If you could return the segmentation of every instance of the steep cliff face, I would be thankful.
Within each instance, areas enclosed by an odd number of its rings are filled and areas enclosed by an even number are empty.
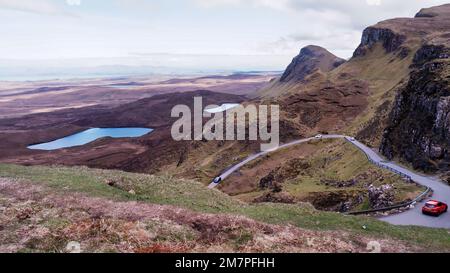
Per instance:
[[[325,72],[330,71],[339,66],[346,61],[334,55],[322,47],[312,45],[302,48],[300,54],[293,59],[292,63],[288,66],[286,70],[280,79],[280,82],[299,82],[305,79],[309,75],[318,70]]]
[[[406,39],[406,36],[396,33],[390,29],[386,28],[369,27],[364,30],[362,37],[361,43],[354,53],[354,57],[363,56],[366,54],[368,50],[372,49],[377,43],[382,43],[383,47],[387,53],[390,53],[400,48],[400,47]]]
[[[385,52],[378,59],[386,57],[390,59],[383,69],[390,70],[395,66],[395,62],[400,63],[406,73],[395,75],[392,70],[391,74],[383,74],[383,79],[397,84],[392,85],[377,97],[372,97],[372,101],[378,102],[385,101],[377,107],[373,107],[375,113],[358,133],[358,138],[380,147],[380,151],[390,159],[397,158],[411,163],[416,168],[428,171],[447,171],[450,167],[450,63],[450,4],[424,9],[418,12],[414,18],[399,18],[384,21],[366,29],[363,34],[360,46],[356,50],[353,58],[349,63],[359,60],[363,61],[369,59],[374,63],[378,60],[370,55],[377,50]],[[369,73],[375,76],[369,80],[371,88],[374,82],[382,82],[380,70],[370,70]]]
[[[443,45],[426,44],[419,49],[415,55],[410,79],[407,85],[398,94],[390,116],[390,121],[385,131],[380,149],[382,153],[391,159],[398,156],[412,163],[414,167],[428,171],[439,170],[448,170],[450,165],[450,48]]]

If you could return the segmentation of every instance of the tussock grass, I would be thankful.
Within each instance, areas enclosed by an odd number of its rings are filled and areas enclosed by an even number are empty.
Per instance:
[[[0,177],[19,179],[25,183],[35,183],[47,186],[51,189],[63,193],[67,191],[80,192],[90,196],[103,197],[123,201],[139,201],[157,204],[177,206],[199,212],[237,214],[268,223],[285,225],[290,224],[302,228],[314,230],[325,230],[349,232],[356,235],[365,235],[382,239],[384,238],[401,240],[427,247],[431,251],[450,251],[450,235],[448,230],[417,227],[406,227],[394,226],[369,217],[359,216],[347,216],[337,213],[316,211],[312,206],[305,204],[292,205],[284,204],[246,204],[216,190],[209,190],[200,183],[189,180],[175,179],[169,176],[162,177],[140,174],[127,173],[119,171],[98,170],[81,167],[68,168],[64,167],[28,167],[0,164]],[[113,186],[107,184],[113,180],[117,184]],[[135,194],[127,192],[134,189]],[[366,229],[361,228],[366,225]]]

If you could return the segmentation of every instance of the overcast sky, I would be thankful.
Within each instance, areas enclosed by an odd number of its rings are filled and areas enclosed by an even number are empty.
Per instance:
[[[420,8],[442,4],[447,1],[431,0],[211,0],[0,0],[0,60],[23,60],[31,63],[55,61],[63,63],[67,59],[79,60],[89,58],[85,63],[91,65],[119,64],[134,65],[164,65],[168,63],[175,66],[222,66],[239,68],[283,69],[303,46],[310,44],[321,45],[342,58],[350,57],[360,40],[363,28],[382,20],[395,17],[412,17]]]

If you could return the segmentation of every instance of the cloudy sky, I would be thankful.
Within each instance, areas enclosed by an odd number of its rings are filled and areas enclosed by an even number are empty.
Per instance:
[[[446,3],[438,0],[381,0],[0,0],[0,58],[2,62],[31,64],[76,62],[88,65],[141,65],[215,68],[256,69],[283,69],[302,46],[316,43],[345,58],[349,57],[358,44],[363,28],[382,20],[394,17],[412,17],[420,8]]]

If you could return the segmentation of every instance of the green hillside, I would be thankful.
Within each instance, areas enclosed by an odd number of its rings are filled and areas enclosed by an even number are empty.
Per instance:
[[[261,204],[246,204],[216,190],[209,190],[202,184],[194,181],[175,179],[169,176],[158,177],[149,175],[83,168],[49,167],[25,167],[13,165],[0,165],[0,178],[13,179],[27,186],[37,185],[45,187],[62,195],[77,192],[92,197],[101,197],[116,201],[139,201],[153,204],[170,205],[202,213],[226,214],[239,215],[263,222],[273,224],[292,225],[304,229],[318,231],[334,231],[351,232],[352,236],[369,236],[373,238],[399,240],[419,247],[428,251],[450,251],[450,238],[448,231],[444,229],[433,229],[417,227],[404,227],[394,226],[369,217],[357,216],[346,216],[338,213],[322,212],[315,210],[309,205]]]

